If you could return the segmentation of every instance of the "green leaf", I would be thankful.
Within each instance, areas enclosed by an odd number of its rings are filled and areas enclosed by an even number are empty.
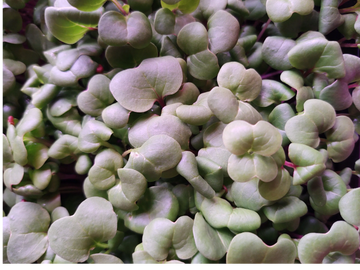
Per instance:
[[[336,163],[341,162],[347,159],[352,153],[355,146],[354,134],[355,130],[354,126],[350,118],[346,116],[337,116],[334,126],[332,128],[325,132],[327,145],[327,150],[330,158]]]
[[[216,77],[219,71],[219,66],[218,61],[216,55],[209,50],[204,50],[191,55],[187,58],[187,63],[188,69],[190,74],[197,79],[202,80],[208,80],[212,79]]]
[[[182,155],[180,162],[179,162],[176,167],[176,171],[182,176],[191,184],[194,189],[205,197],[207,198],[211,198],[215,196],[215,192],[211,186],[203,179],[198,170],[196,159],[195,155],[192,152],[188,151],[184,151],[183,150]]]
[[[8,163],[13,161],[13,157],[12,150],[10,146],[9,140],[7,138],[5,134],[3,134],[3,148],[2,146],[3,152],[3,164]]]
[[[275,22],[283,22],[287,20],[291,17],[293,13],[297,13],[301,15],[307,15],[311,13],[313,11],[314,7],[314,1],[312,0],[301,1],[295,0],[284,0],[282,1],[270,0],[266,2],[266,11],[270,19]]]
[[[270,156],[264,156],[257,154],[245,154],[241,156],[231,155],[228,161],[228,173],[231,179],[237,182],[245,182],[249,181],[254,178],[257,178],[265,182],[270,182],[275,179],[278,173],[278,167],[274,159]]]
[[[166,188],[161,186],[154,186],[147,189],[144,195],[138,202],[139,209],[133,212],[126,214],[124,218],[124,222],[125,226],[136,233],[143,234],[146,226],[153,220],[157,218],[164,218],[168,219],[172,221],[176,220],[179,208],[179,204],[174,194]]]
[[[102,264],[123,264],[123,261],[119,258],[115,256],[110,254],[98,253],[96,254],[94,254],[90,255],[91,262],[89,263]]]
[[[196,246],[199,251],[202,255],[208,259],[216,261],[221,259],[225,255],[228,250],[229,245],[233,236],[233,235],[229,230],[225,229],[221,229],[217,230],[213,228],[206,222],[204,218],[200,212],[195,214],[193,230],[194,237]]]
[[[225,0],[220,0],[216,1],[200,1],[200,2],[197,8],[194,12],[194,15],[196,18],[208,20],[210,16],[217,12],[219,10],[223,10],[225,9],[227,5],[227,1]]]
[[[10,222],[10,227],[11,233],[7,247],[7,257],[11,264],[22,263],[33,263],[43,255],[47,249],[48,245],[47,237],[46,233],[50,224],[50,216],[48,212],[38,204],[30,202],[21,202],[16,204],[11,209],[8,215]],[[24,244],[27,248],[22,252],[18,252]]]
[[[186,105],[190,105],[194,103],[197,99],[200,94],[199,90],[195,84],[190,82],[185,82],[177,93],[170,95],[166,97],[166,105],[172,105],[170,104],[180,103]]]
[[[224,179],[223,172],[223,168],[218,164],[209,159],[198,156],[197,155],[196,159],[198,166],[200,175],[203,175],[204,178],[214,190],[214,191],[219,192],[222,190],[223,186]]]
[[[161,41],[160,56],[172,56],[179,59],[182,59],[182,54],[176,42],[176,39],[174,38],[171,39],[169,36],[163,36],[162,40]]]
[[[73,262],[83,262],[88,259],[91,249],[97,244],[109,240],[115,236],[117,227],[117,219],[112,206],[107,200],[99,197],[92,197],[83,201],[78,207],[73,215],[68,217],[64,217],[57,220],[51,225],[48,232],[49,242],[50,246],[55,253],[66,260]]]
[[[95,120],[91,120],[87,122],[86,123],[79,133],[78,142],[78,148],[83,152],[87,153],[91,153],[95,151],[100,147],[103,142],[105,142],[110,139],[111,135],[112,135],[113,131],[109,128],[102,122]]]
[[[264,41],[262,48],[262,55],[264,60],[268,65],[277,70],[288,70],[292,68],[292,66],[290,62],[287,54],[297,43],[292,39],[279,36],[268,36]]]
[[[217,54],[221,52],[225,52],[231,50],[236,44],[239,36],[240,30],[240,25],[236,18],[228,12],[223,10],[219,10],[212,15],[208,20],[207,26],[208,26],[209,49],[215,54]]]
[[[352,97],[353,103],[358,110],[360,110],[360,87],[356,87],[353,91],[352,93]]]
[[[295,219],[304,215],[309,211],[305,203],[301,200],[294,196],[287,196],[272,204],[263,208],[263,212],[268,219],[275,223],[280,223],[289,222]]]
[[[187,216],[181,216],[175,223],[165,218],[157,218],[153,220],[145,227],[143,237],[143,244],[144,250],[157,260],[164,260],[167,258],[170,248],[174,248],[176,253],[180,259],[190,259],[197,251],[195,244],[192,230],[193,224],[193,220]]]
[[[90,169],[88,173],[88,177],[90,181],[96,189],[103,190],[107,190],[116,184],[116,175],[119,168],[123,167],[124,163],[122,156],[116,151],[112,149],[108,148],[101,151],[95,156],[94,163]]]
[[[128,69],[120,72],[114,76],[110,83],[110,90],[116,100],[126,109],[137,112],[144,112],[150,109],[156,100],[162,102],[163,97],[176,93],[179,89],[182,82],[182,70],[178,61],[174,58],[169,56],[155,58],[146,59],[136,68],[132,69]],[[130,87],[133,91],[127,91]]]
[[[291,177],[287,170],[283,169],[282,169],[278,171],[278,174],[275,179],[270,182],[264,182],[260,180],[258,182],[258,189],[261,196],[266,199],[270,201],[274,201],[278,200],[282,198],[289,192],[291,184]]]
[[[21,44],[25,42],[26,40],[26,38],[22,35],[17,34],[13,33],[8,33],[10,34],[1,34],[0,37],[0,42],[2,43],[4,42],[12,44]],[[7,60],[6,58],[5,60]]]
[[[41,87],[40,87],[38,91],[34,92],[31,96],[32,99],[31,102],[34,106],[40,109],[44,108],[47,104],[48,104],[57,96],[61,89],[59,86],[52,84],[46,84]]]
[[[254,264],[259,263],[294,263],[297,255],[296,247],[290,237],[286,234],[281,234],[277,240],[275,244],[270,246],[265,244],[256,234],[249,232],[245,232],[237,235],[233,238],[229,246],[228,252],[226,256],[226,263],[234,264],[235,263],[239,264],[240,263],[250,263]]]
[[[79,94],[77,98],[77,103],[80,109],[86,114],[93,116],[97,116],[101,115],[103,109],[109,105],[113,103],[114,99],[109,89],[110,79],[103,75],[99,74],[94,76],[89,80],[87,89]]]
[[[124,69],[137,67],[142,61],[148,58],[153,58],[158,56],[158,49],[153,43],[149,43],[146,47],[139,49],[134,48],[129,45],[125,45],[120,47],[118,46],[109,46],[106,48],[105,55],[108,62],[113,68],[120,68]]]
[[[320,32],[308,31],[302,35],[297,39],[296,44],[288,53],[290,63],[296,68],[302,70],[306,70],[310,69],[314,72],[322,73],[326,73],[329,78],[341,78],[345,76],[345,68],[341,48],[338,42],[332,41],[328,41]]]
[[[299,143],[307,145],[312,147],[316,147],[319,145],[320,141],[318,130],[314,122],[305,114],[297,115],[291,118],[286,122],[285,127],[286,136],[290,139],[291,142]]]
[[[215,229],[228,228],[232,231],[237,233],[242,232],[255,230],[259,228],[261,224],[260,216],[254,211],[248,209],[242,208],[233,208],[227,200],[218,197],[214,197],[210,199],[203,197],[198,193],[195,194],[196,199],[195,200],[196,206],[201,212],[206,221]]]
[[[69,70],[62,71],[57,67],[55,66],[51,69],[50,74],[49,82],[56,85],[64,87],[68,87],[77,86],[80,79],[90,77],[95,74],[96,69],[98,64],[92,60],[89,56],[85,55],[81,55],[74,63]]]
[[[199,4],[200,0],[162,0],[161,2],[161,6],[164,8],[166,8],[172,11],[177,9],[181,11],[184,14],[192,13],[197,7]]]
[[[87,12],[96,10],[101,7],[102,7],[106,0],[90,0],[92,1],[84,0],[68,0],[69,4],[73,6],[82,11],[87,11]]]
[[[64,135],[58,138],[51,146],[48,151],[49,158],[50,157],[51,157],[55,159],[62,159],[75,153],[78,151],[77,145],[78,141],[77,137],[66,134],[64,134]]]
[[[208,104],[208,98],[210,94],[209,92],[205,92],[200,94],[197,98],[196,102],[195,102],[191,105],[180,105],[180,106],[176,108],[176,116],[182,121],[187,124],[193,125],[197,126],[206,124],[210,119],[213,115],[213,114]]]
[[[224,177],[228,177],[227,166],[228,164],[228,160],[232,153],[225,148],[223,147],[205,147],[207,148],[203,148],[198,151],[198,157],[206,158],[218,165],[222,168],[222,172]]]
[[[358,226],[360,225],[360,217],[359,213],[360,205],[360,188],[354,188],[347,193],[343,196],[341,198],[339,202],[339,208],[341,217],[347,222],[353,225]]]
[[[51,180],[52,176],[52,172],[53,173],[49,165],[45,164],[44,166],[38,169],[30,171],[29,174],[30,178],[34,185],[34,186],[40,190],[44,190],[49,184]]]
[[[253,68],[247,69],[241,64],[237,62],[230,62],[223,65],[220,69],[219,73],[217,77],[217,81],[220,87],[228,88],[232,91],[237,98],[243,101],[252,101],[260,94],[262,83],[261,77]]]
[[[338,9],[339,3],[339,1],[333,0],[323,0],[321,4],[321,6],[319,14],[319,30],[322,34],[326,35],[337,28],[344,23],[344,18]]]
[[[178,34],[177,41],[178,46],[188,55],[191,55],[207,50],[208,46],[208,34],[206,29],[205,26],[198,22],[194,22],[187,24],[182,28]],[[191,42],[188,41],[191,40]]]
[[[128,137],[130,142],[133,147],[140,147],[146,140],[152,136],[157,135],[164,134],[169,136],[173,138],[180,144],[181,148],[185,150],[189,148],[189,141],[192,134],[190,128],[181,121],[178,117],[171,115],[164,114],[166,115],[156,116],[156,115],[149,118],[148,121],[138,121],[133,124],[130,128]]]
[[[346,80],[340,79],[335,81],[329,85],[323,88],[320,93],[319,98],[329,103],[333,106],[335,110],[343,110],[347,109],[351,106],[353,102],[352,97],[349,91],[348,83]]]
[[[264,119],[257,109],[255,109],[252,105],[247,102],[243,101],[239,101],[239,105],[238,112],[234,120],[243,120],[253,125],[254,125],[259,121]]]
[[[240,156],[249,153],[254,153],[265,156],[270,156],[274,154],[281,146],[282,141],[282,137],[278,130],[273,126],[267,122],[262,120],[258,122],[254,125],[252,125],[245,121],[241,120],[234,120],[225,127],[223,133],[223,141],[226,148],[235,155]]]
[[[47,7],[45,10],[45,20],[46,24],[50,31],[56,38],[65,43],[69,44],[73,44],[79,41],[87,32],[91,28],[97,27],[100,18],[104,8],[100,8],[95,11],[91,12],[87,12],[81,11],[69,5],[67,1],[63,0],[57,0],[54,5],[54,7]]]
[[[208,105],[211,110],[218,119],[224,123],[227,124],[234,120],[238,112],[239,106],[237,99],[233,93],[229,89],[221,87],[214,87],[210,92],[208,99]]]
[[[23,138],[17,135],[16,130],[16,129],[13,125],[9,125],[7,129],[6,136],[10,145],[12,151],[13,159],[15,162],[22,166],[26,165],[28,161],[27,158],[27,151],[23,142]]]
[[[127,44],[137,49],[142,49],[149,45],[152,37],[152,30],[151,25],[148,19],[142,12],[136,11],[131,12],[128,16],[125,16],[120,13],[116,11],[108,11],[102,15],[100,19],[98,29],[101,40],[108,45],[115,46],[123,46]]]
[[[18,185],[22,180],[24,176],[24,167],[16,163],[11,163],[11,165],[7,168],[5,169],[3,177],[4,183],[7,188],[11,189],[13,185]]]
[[[165,35],[169,35],[173,33],[174,33],[175,19],[175,15],[170,9],[166,8],[162,8],[158,10],[157,10],[155,14],[154,27],[156,31],[160,34]]]
[[[326,233],[309,233],[304,236],[300,240],[298,244],[298,253],[299,259],[301,263],[322,263],[323,259],[331,252],[337,251],[344,255],[350,255],[354,253],[358,248],[359,244],[359,239],[357,231],[354,228],[344,221],[336,221],[332,226],[330,230]],[[317,250],[317,252],[312,252],[313,250]],[[341,238],[336,236],[341,235]]]
[[[43,116],[41,111],[37,108],[32,108],[30,109],[25,111],[24,115],[16,126],[16,132],[18,136],[22,137],[27,133],[34,130],[39,126],[43,119]]]
[[[330,129],[335,123],[336,117],[336,113],[333,107],[328,103],[324,101],[316,99],[309,99],[304,102],[304,113],[291,118],[286,122],[285,129],[286,134],[290,141],[294,143],[300,143],[305,144],[314,148],[318,146],[320,142],[319,134],[323,133]]]
[[[23,21],[21,16],[19,12],[16,9],[18,8],[5,8],[5,6],[3,6],[3,28],[12,32],[15,33],[19,32],[22,28],[22,25]],[[4,38],[3,41],[6,42],[6,38]]]
[[[150,255],[150,254],[145,251],[144,251],[142,242],[136,246],[135,251],[132,256],[133,258],[133,262],[136,264],[140,263],[145,264],[143,263],[152,264],[184,264],[182,261],[178,260],[172,260],[166,261],[168,260],[161,261],[157,261],[153,258]]]
[[[262,86],[261,91],[259,95],[253,102],[258,106],[263,107],[267,107],[275,103],[275,104],[279,104],[284,101],[290,100],[291,98],[295,96],[295,93],[290,88],[283,84],[279,82],[274,80],[265,79],[263,80],[262,81]]]
[[[272,202],[262,197],[259,192],[258,187],[258,179],[255,178],[247,182],[234,182],[231,186],[230,192],[236,206],[239,207],[249,209],[255,211],[259,211],[263,206],[270,205]]]
[[[128,122],[130,114],[130,111],[127,110],[123,107],[117,102],[115,102],[115,103],[104,108],[101,113],[101,117],[105,124],[109,127],[113,129],[117,129],[125,127]]]
[[[163,172],[175,168],[181,159],[181,153],[182,151],[180,146],[176,140],[167,135],[154,135],[147,140],[141,147],[133,149],[130,154],[128,161],[125,166],[125,168],[133,169],[138,171],[144,175],[146,179],[150,182],[158,180]]]
[[[295,116],[295,113],[291,106],[287,103],[283,103],[278,105],[269,113],[268,119],[269,123],[278,128],[281,134],[283,139],[282,141],[282,145],[288,145],[290,142],[285,132],[285,125],[287,121],[291,118]]]
[[[296,185],[304,184],[311,179],[317,176],[322,175],[326,168],[323,155],[318,151],[306,145],[302,144],[294,143],[289,144],[289,157],[292,162],[296,165],[293,176],[293,184]]]
[[[313,209],[317,212],[321,214],[330,216],[339,213],[339,202],[342,197],[346,194],[346,185],[338,174],[333,171],[327,169],[320,177],[313,179],[308,182],[308,190],[310,197],[310,203]],[[318,197],[323,197],[323,202],[319,201]]]

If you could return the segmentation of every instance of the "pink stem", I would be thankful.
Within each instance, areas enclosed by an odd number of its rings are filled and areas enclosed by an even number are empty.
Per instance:
[[[264,26],[263,27],[257,38],[257,41],[259,41],[266,30],[266,29],[270,23],[271,21],[269,18],[268,20]]]

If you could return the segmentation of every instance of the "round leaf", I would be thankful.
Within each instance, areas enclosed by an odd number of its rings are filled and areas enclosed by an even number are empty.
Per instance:
[[[280,235],[278,239],[277,243],[271,246],[266,245],[256,234],[248,232],[244,232],[237,235],[233,238],[230,244],[228,252],[226,256],[226,263],[231,263],[294,263],[297,256],[296,247],[289,236],[285,234]]]
[[[150,109],[156,100],[161,101],[166,96],[176,93],[180,88],[182,81],[182,70],[178,61],[174,58],[169,56],[147,59],[146,59],[136,68],[132,69],[128,69],[120,72],[114,76],[110,83],[110,90],[116,100],[125,108],[131,111],[140,112],[144,112]],[[132,89],[132,91],[128,91],[128,89]]]

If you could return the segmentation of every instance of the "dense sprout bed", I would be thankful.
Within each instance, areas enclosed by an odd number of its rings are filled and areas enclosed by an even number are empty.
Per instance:
[[[3,263],[348,263],[359,263],[360,189],[359,135],[360,131],[360,1],[322,0],[110,0],[4,0],[3,8]]]

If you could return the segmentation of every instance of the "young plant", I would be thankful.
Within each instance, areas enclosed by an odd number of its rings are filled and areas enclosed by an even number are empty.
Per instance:
[[[360,223],[360,170],[359,147],[360,121],[360,16],[360,1],[270,0],[130,0],[126,1],[110,0],[4,0],[3,11],[3,254],[4,263],[56,264],[61,263],[112,264],[135,263],[358,263],[360,259],[359,245]]]

